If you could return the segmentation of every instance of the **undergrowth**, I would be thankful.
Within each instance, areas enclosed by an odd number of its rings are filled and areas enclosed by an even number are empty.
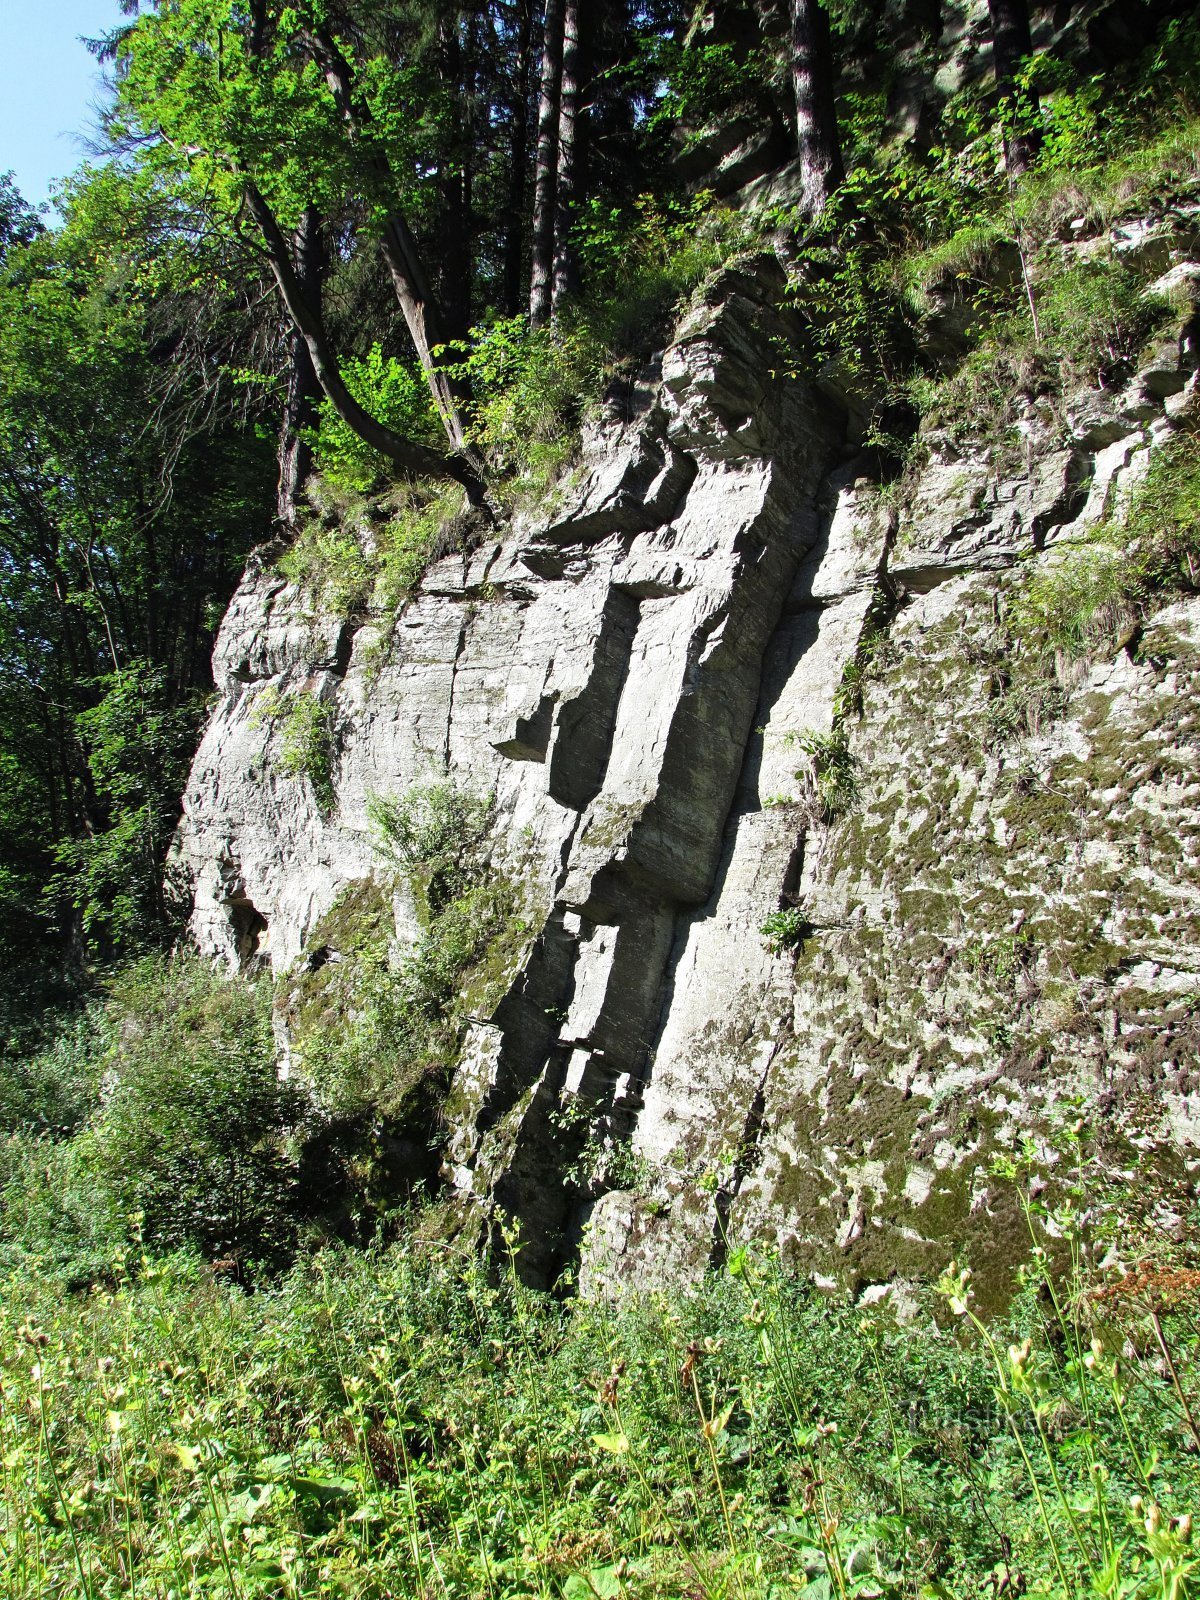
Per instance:
[[[27,1272],[8,1275],[0,1305],[0,1580],[9,1596],[391,1596],[771,1600],[802,1592],[828,1597],[1122,1596],[1182,1600],[1194,1581],[1191,1511],[1197,1500],[1195,1272],[1173,1260],[1131,1261],[1127,1272],[1095,1267],[1103,1240],[1095,1215],[1068,1193],[1050,1208],[1028,1170],[1013,1168],[1031,1230],[1032,1255],[1009,1319],[989,1322],[974,1305],[968,1272],[952,1266],[909,1323],[814,1290],[775,1262],[732,1249],[727,1270],[688,1291],[571,1305],[524,1288],[516,1271],[514,1231],[491,1263],[463,1249],[404,1243],[363,1252],[323,1250],[252,1295],[189,1255],[131,1255],[107,1287],[78,1300]]]
[[[329,1180],[357,1234],[377,1227],[399,1200],[416,1189],[436,1187],[442,1111],[468,1020],[495,1005],[528,933],[524,897],[514,882],[490,863],[492,806],[441,779],[410,787],[401,797],[374,797],[368,808],[381,864],[397,876],[421,926],[412,948],[397,948],[389,884],[350,887],[308,941],[323,959],[307,959],[279,980],[280,999],[292,1040],[294,1065],[333,1124],[328,1135],[336,1168]],[[337,959],[325,959],[327,936]]]

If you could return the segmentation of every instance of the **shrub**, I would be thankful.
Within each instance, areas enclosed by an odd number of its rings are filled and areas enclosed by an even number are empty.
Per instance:
[[[0,1136],[0,1270],[29,1271],[48,1275],[73,1291],[111,1280],[125,1254],[129,1236],[129,1219],[120,1206],[95,1131],[86,1128],[62,1141],[29,1133],[10,1133]]]
[[[401,954],[394,947],[394,928],[384,892],[355,887],[313,936],[336,938],[339,960],[284,979],[293,1032],[303,1070],[336,1123],[334,1160],[341,1163],[346,1201],[359,1229],[377,1224],[413,1188],[432,1183],[437,1170],[438,1125],[467,1020],[495,1005],[527,932],[517,888],[487,860],[492,812],[490,801],[468,795],[446,780],[431,780],[396,798],[373,797],[368,806],[379,854],[405,880],[423,928],[414,946]]]
[[[147,959],[124,974],[113,991],[120,1028],[110,1061],[111,1082],[97,1127],[97,1155],[107,1183],[124,1213],[141,1215],[145,1237],[161,1250],[190,1244],[210,1257],[229,1256],[239,1263],[280,1263],[295,1244],[298,1191],[298,1147],[308,1114],[307,1100],[295,1084],[280,1080],[276,1063],[269,984],[223,978],[201,959]]]
[[[488,837],[492,814],[492,801],[470,795],[445,779],[412,785],[401,797],[372,796],[368,802],[368,815],[374,831],[375,847],[383,862],[403,874],[427,920],[437,916],[455,896],[463,892],[472,877],[483,869],[483,849]]]

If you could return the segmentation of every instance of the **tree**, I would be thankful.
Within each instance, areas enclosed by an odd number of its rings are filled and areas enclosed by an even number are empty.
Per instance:
[[[342,420],[401,471],[456,480],[477,500],[481,494],[478,465],[467,450],[457,399],[432,354],[442,341],[440,312],[400,200],[389,149],[391,132],[404,110],[404,84],[385,59],[369,78],[380,107],[359,89],[352,57],[322,20],[325,8],[314,4],[289,7],[277,15],[230,0],[176,0],[138,18],[120,40],[120,85],[127,134],[150,140],[160,171],[182,182],[203,185],[230,227],[246,214],[254,222],[287,316],[305,345],[321,389]],[[297,270],[288,238],[309,208],[326,215],[341,212],[356,197],[375,231],[416,352],[453,449],[449,455],[394,433],[369,412],[347,389],[319,304]]]
[[[546,0],[543,29],[543,43],[534,185],[530,303],[530,324],[535,330],[549,320],[552,298],[557,207],[556,197],[559,161],[558,147],[564,43],[564,0]]]
[[[555,204],[552,316],[560,309],[566,298],[578,289],[578,272],[571,237],[579,173],[583,66],[578,0],[565,0],[558,126]]]
[[[61,954],[83,929],[96,949],[128,948],[170,934],[170,910],[162,895],[161,871],[195,734],[201,692],[210,685],[211,628],[237,577],[253,533],[266,518],[271,449],[255,434],[255,401],[225,374],[254,358],[256,281],[197,239],[190,216],[146,175],[111,165],[73,180],[64,195],[65,221],[55,232],[25,227],[0,261],[0,700],[0,944],[10,962],[25,961],[41,946]]]
[[[1040,141],[1028,115],[1022,116],[1019,112],[1034,113],[1037,107],[1037,97],[1030,89],[1025,91],[1026,106],[1018,108],[1017,75],[1021,62],[1032,54],[1032,41],[1027,0],[988,0],[993,40],[993,66],[1004,129],[1005,160],[1010,174],[1015,177],[1027,170],[1036,154]]]
[[[298,497],[312,469],[311,433],[317,424],[319,400],[322,392],[306,339],[293,322],[288,339],[287,390],[278,448],[279,471],[277,507],[280,522],[290,525],[295,519]],[[294,235],[293,250],[296,279],[306,300],[320,308],[326,264],[321,218],[311,205],[304,210]]]
[[[799,207],[805,217],[813,222],[821,216],[832,193],[845,179],[838,131],[834,94],[834,71],[829,18],[820,0],[790,0],[791,58],[801,184]]]

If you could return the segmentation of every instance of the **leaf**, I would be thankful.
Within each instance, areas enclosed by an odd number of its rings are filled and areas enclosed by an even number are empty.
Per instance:
[[[611,1433],[609,1434],[596,1434],[591,1436],[591,1442],[600,1449],[612,1454],[621,1455],[629,1450],[629,1439],[622,1433]]]
[[[587,1573],[574,1573],[568,1579],[564,1587],[565,1600],[616,1600],[621,1591],[621,1580],[614,1565],[590,1569]]]
[[[191,1447],[173,1441],[166,1444],[163,1448],[163,1453],[166,1458],[185,1471],[193,1474],[198,1472],[200,1463],[199,1452]]]

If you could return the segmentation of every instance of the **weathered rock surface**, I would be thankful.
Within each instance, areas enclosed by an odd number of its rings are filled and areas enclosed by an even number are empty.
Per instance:
[[[223,625],[214,660],[221,696],[195,761],[177,852],[194,888],[193,937],[213,956],[287,969],[346,885],[376,872],[366,802],[445,772],[478,794],[495,794],[498,857],[524,878],[535,926],[503,1000],[471,1026],[447,1107],[443,1176],[468,1214],[501,1207],[522,1221],[527,1272],[546,1282],[576,1250],[591,1289],[609,1277],[659,1281],[719,1259],[731,1235],[777,1239],[815,1272],[868,1286],[936,1271],[957,1242],[983,1246],[993,1268],[1019,1247],[989,1161],[1082,1096],[1094,1118],[1118,1118],[1128,1146],[1157,1146],[1168,1127],[1182,1162],[1200,1125],[1197,916],[1200,905],[1200,602],[1168,605],[1135,642],[1034,704],[1009,692],[1002,604],[1018,562],[1052,563],[1127,491],[1195,388],[1191,350],[1162,351],[1128,396],[1081,399],[1067,439],[1031,436],[1025,469],[1001,474],[991,458],[934,457],[905,509],[888,509],[862,460],[845,460],[842,419],[827,398],[773,374],[785,324],[766,270],[724,276],[626,407],[590,436],[574,490],[549,522],[522,520],[472,553],[439,561],[400,616],[350,623],[321,616],[265,562],[251,567]],[[328,702],[336,734],[335,807],[325,816],[308,782],[280,772],[261,696],[300,690]],[[843,815],[823,820],[804,781],[800,737],[830,732],[836,704],[854,764],[856,798]],[[808,929],[801,947],[773,954],[760,931],[767,915],[791,906]]]

